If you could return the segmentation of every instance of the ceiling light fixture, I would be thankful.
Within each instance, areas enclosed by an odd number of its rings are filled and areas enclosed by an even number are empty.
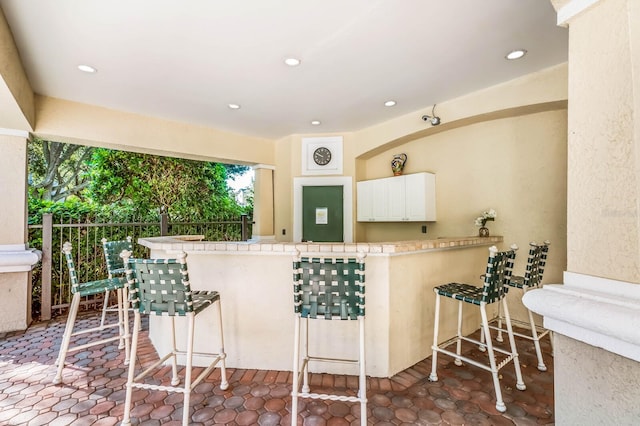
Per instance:
[[[321,124],[321,121],[317,120],[313,120],[312,122],[311,120],[311,124],[315,126],[317,126]]]
[[[235,110],[240,109],[240,105],[238,104],[231,103],[227,105],[231,109]]]
[[[527,52],[526,50],[522,49],[518,49],[510,52],[505,56],[505,59],[510,60],[514,60],[519,59],[525,56]]]
[[[396,101],[392,100],[389,100],[384,103],[384,105],[387,107],[391,107],[396,105]]]
[[[436,106],[435,103],[432,109],[432,115],[424,115],[421,117],[423,121],[428,121],[430,122],[432,126],[436,126],[440,124],[442,122],[441,121],[440,117],[436,116],[435,113],[435,108]]]
[[[80,71],[82,71],[88,73],[96,73],[97,71],[97,69],[88,65],[82,64],[77,67]]]
[[[291,57],[292,58],[286,58],[284,61],[285,64],[291,67],[293,67],[298,66],[301,62],[299,59]]]

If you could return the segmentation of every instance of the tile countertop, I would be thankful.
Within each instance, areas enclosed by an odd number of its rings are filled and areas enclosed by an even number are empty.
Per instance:
[[[349,253],[362,252],[372,254],[389,254],[408,253],[422,251],[437,251],[449,249],[499,244],[503,242],[503,236],[480,237],[474,236],[432,239],[428,240],[413,240],[389,242],[361,243],[320,243],[308,242],[304,243],[252,241],[228,242],[220,241],[203,241],[204,235],[185,235],[183,236],[148,237],[138,239],[138,243],[152,250],[164,250],[192,252],[218,252],[247,253],[285,253],[289,254],[295,251],[325,253]]]

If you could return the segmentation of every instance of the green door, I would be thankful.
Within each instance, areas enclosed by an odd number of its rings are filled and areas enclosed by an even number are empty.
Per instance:
[[[343,242],[343,186],[302,186],[302,241],[325,242]]]

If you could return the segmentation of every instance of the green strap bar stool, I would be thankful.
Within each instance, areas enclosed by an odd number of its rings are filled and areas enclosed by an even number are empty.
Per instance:
[[[125,277],[125,269],[123,261],[119,254],[124,250],[133,251],[132,240],[131,236],[128,236],[125,240],[113,241],[108,241],[105,237],[101,241],[108,274],[108,278]],[[109,306],[110,296],[110,292],[106,291],[104,296],[104,300],[101,320],[101,324],[104,324],[106,320],[106,316],[108,312],[116,310],[117,306]],[[128,312],[126,310],[122,312]]]
[[[61,383],[65,359],[68,353],[77,351],[116,340],[120,340],[120,348],[125,347],[125,364],[129,363],[130,350],[129,345],[129,330],[128,323],[125,319],[125,312],[127,300],[127,292],[126,279],[122,277],[110,277],[106,279],[81,283],[79,281],[72,254],[72,246],[70,242],[64,242],[62,250],[65,256],[70,276],[72,298],[61,345],[56,363],[57,371],[53,381],[54,385]],[[98,327],[76,330],[76,319],[82,297],[98,295],[116,290],[118,318],[117,322],[107,323],[103,320]],[[97,337],[83,344],[72,345],[73,337],[94,333]],[[113,327],[118,327],[118,335],[105,338],[101,337],[98,333]]]
[[[126,275],[131,295],[130,299],[134,309],[134,326],[132,340],[132,361],[129,365],[123,421],[121,425],[131,425],[132,389],[143,389],[182,393],[184,397],[182,425],[188,425],[190,417],[190,395],[194,388],[219,365],[221,376],[220,388],[224,390],[228,388],[226,370],[220,296],[217,291],[197,291],[191,289],[185,253],[181,253],[174,259],[139,259],[131,258],[131,252],[125,250],[122,254],[126,270]],[[171,319],[169,332],[172,336],[172,349],[149,367],[136,375],[135,370],[141,319],[141,315],[167,316]],[[206,353],[194,352],[195,317],[212,305],[217,305],[217,318],[220,348],[218,353]],[[170,359],[171,369],[171,386],[157,385],[153,380],[145,381],[146,377],[158,372],[158,367]],[[186,317],[188,324],[186,346],[186,350],[178,350],[176,342],[176,316]],[[211,363],[192,381],[193,355],[209,358]],[[185,355],[185,364],[183,386],[179,386],[180,380],[178,374],[177,359],[178,355]]]
[[[550,244],[549,240],[539,245],[534,241],[529,244],[529,251],[526,268],[524,276],[512,276],[510,281],[507,284],[511,287],[522,290],[522,297],[528,290],[539,288],[542,281]],[[530,330],[530,334],[521,333],[514,331],[514,335],[534,342],[538,363],[537,368],[541,371],[546,371],[547,368],[544,362],[539,340],[551,332],[535,323],[533,313],[527,308],[529,323],[516,320],[512,318],[511,323]],[[499,305],[498,316],[489,322],[497,322],[498,326],[491,326],[498,331],[496,339],[499,343],[503,341],[502,333],[505,331],[503,324],[506,320]]]
[[[360,403],[360,425],[367,425],[367,411],[365,355],[365,273],[364,254],[359,254],[355,257],[302,257],[297,252],[293,262],[294,314],[295,318],[291,425],[297,424],[299,398],[329,400]],[[357,321],[359,338],[358,359],[345,359],[314,356],[309,354],[309,320],[332,320]],[[356,396],[322,393],[312,393],[309,384],[309,362],[330,363],[344,363],[358,366],[359,385]]]
[[[450,283],[433,288],[436,294],[432,364],[432,370],[429,377],[429,381],[437,381],[437,354],[441,353],[454,357],[456,365],[462,365],[462,361],[491,372],[496,395],[496,409],[501,412],[505,412],[506,408],[502,396],[498,373],[501,368],[513,361],[516,375],[516,387],[520,390],[526,389],[522,376],[508,309],[505,298],[507,285],[511,277],[517,246],[512,244],[511,250],[500,252],[495,246],[489,247],[489,256],[484,277],[484,285],[480,287],[462,283]],[[484,364],[461,354],[461,345],[462,341],[484,346],[480,341],[462,335],[462,313],[463,303],[479,306],[482,322],[482,331],[490,337],[490,330],[486,306],[495,303],[501,303],[504,309],[510,346],[510,350],[494,347],[490,338],[486,342],[488,354],[488,364]],[[441,297],[449,298],[458,302],[458,319],[456,336],[438,345],[438,335]],[[446,348],[456,343],[456,351],[452,352]],[[496,353],[503,355],[500,363],[496,359]]]

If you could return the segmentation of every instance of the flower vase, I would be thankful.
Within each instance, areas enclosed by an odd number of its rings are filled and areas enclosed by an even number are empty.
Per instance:
[[[391,162],[391,166],[394,176],[399,176],[402,174],[405,164],[407,160],[407,155],[403,153],[401,154],[396,154]]]
[[[486,227],[483,226],[479,228],[479,237],[489,237],[490,235],[489,229]]]

